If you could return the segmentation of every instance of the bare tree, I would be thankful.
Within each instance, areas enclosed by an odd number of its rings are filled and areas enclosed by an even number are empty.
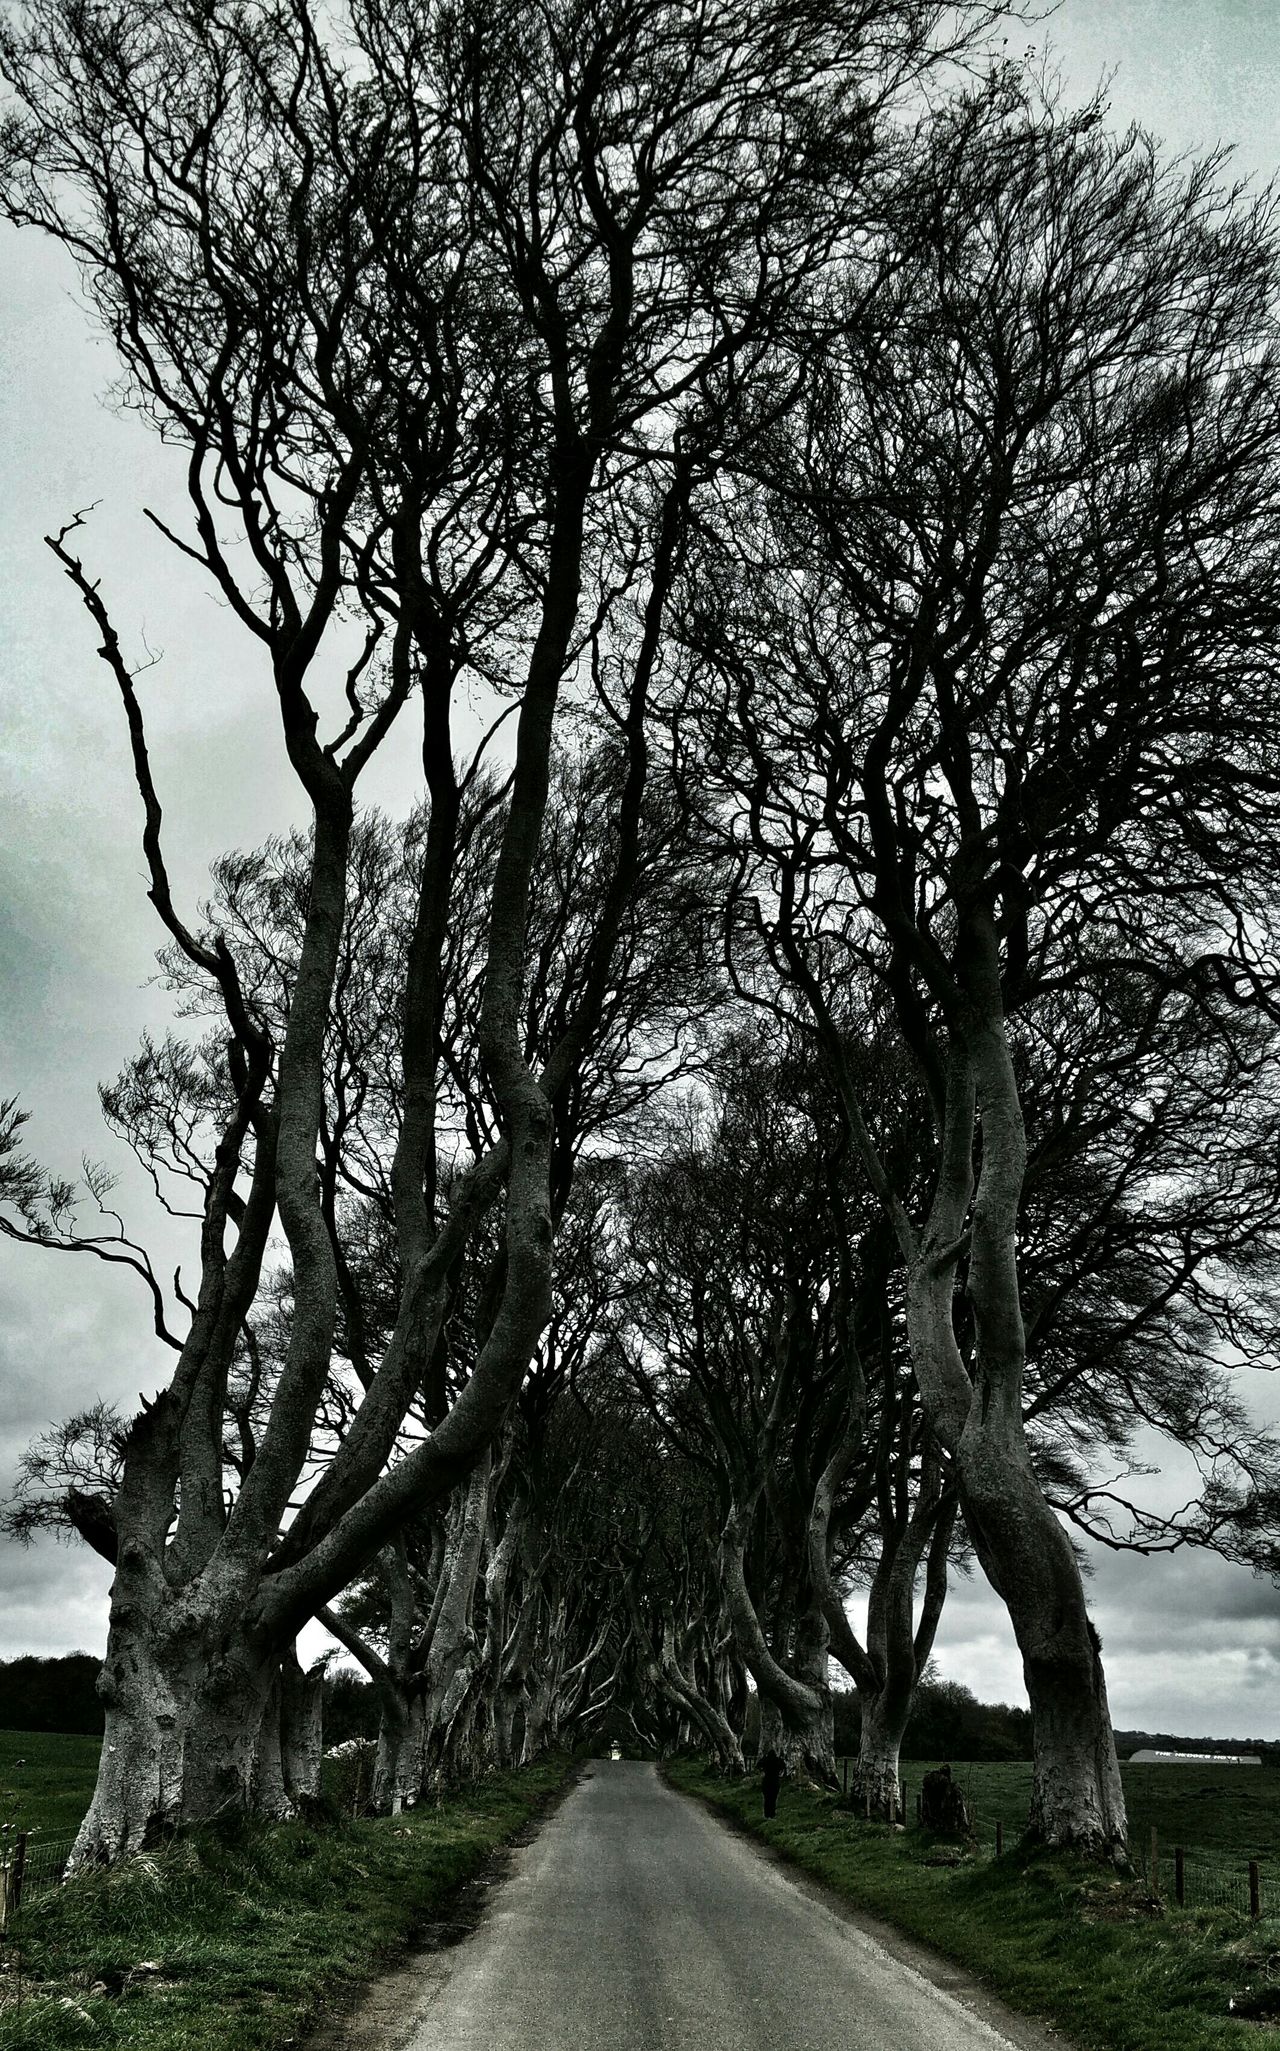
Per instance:
[[[1126,1827],[1099,1650],[1070,1543],[1038,1480],[1024,1421],[1028,1331],[1020,1275],[1029,1150],[1052,1151],[1052,1133],[1028,1135],[1018,1053],[1036,998],[1079,989],[1114,1027],[1108,980],[1144,987],[1130,1051],[1170,991],[1193,991],[1220,1050],[1234,1011],[1270,1004],[1266,933],[1275,744],[1270,649],[1278,600],[1274,252],[1265,209],[1219,189],[1215,163],[1164,168],[1146,137],[1111,135],[1099,104],[1070,114],[1006,71],[936,113],[910,138],[888,228],[898,255],[878,340],[855,291],[843,342],[811,353],[804,401],[761,448],[755,477],[723,486],[725,517],[689,588],[687,644],[719,683],[715,743],[760,920],[780,971],[809,1009],[840,1081],[845,1127],[894,1226],[905,1268],[912,1361],[933,1433],[953,1461],[977,1556],[1010,1608],[1035,1719],[1032,1830],[1046,1842],[1122,1854]],[[933,1111],[932,1184],[917,1203],[895,1185],[843,1044],[843,987],[852,969],[870,971],[886,991]],[[1135,1102],[1197,1088],[1189,1070],[1143,1083],[1128,1069]],[[1107,1089],[1102,1060],[1084,1086]]]
[[[125,711],[143,812],[151,897],[175,944],[221,993],[232,1096],[201,1221],[201,1279],[171,1382],[130,1426],[115,1517],[120,1543],[103,1688],[110,1741],[76,1858],[112,1857],[173,1816],[197,1818],[251,1801],[257,1736],[283,1646],[416,1513],[460,1484],[498,1432],[551,1308],[555,1121],[610,994],[610,968],[636,871],[650,681],[694,480],[715,465],[721,381],[751,374],[781,316],[856,226],[878,149],[876,111],[938,57],[944,9],[897,0],[683,9],[639,0],[455,10],[422,0],[358,0],[336,19],[297,0],[261,0],[226,15],[165,0],[136,16],[80,0],[29,0],[0,33],[6,212],[69,249],[118,354],[129,399],[187,454],[190,526],[170,538],[219,592],[273,686],[283,746],[313,821],[302,940],[280,1043],[250,1000],[229,938],[186,919],[172,897],[137,682],[72,523],[50,542],[88,611]],[[401,1286],[390,1336],[332,1459],[291,1516],[330,1372],[343,1295],[317,1164],[359,780],[415,698],[430,813],[398,1019],[404,1107],[391,1174]],[[539,858],[557,706],[596,609],[621,588],[635,591],[639,622],[610,699],[626,764],[597,933],[556,1045],[535,1069],[523,1044],[529,904]],[[498,1115],[495,1143],[434,1205],[442,958],[453,918],[460,774],[453,713],[463,681],[510,696],[519,712],[489,907],[475,1044]],[[501,1212],[501,1261],[468,1383],[426,1439],[393,1459],[407,1407],[430,1370],[459,1252],[490,1206]],[[224,1396],[277,1215],[289,1245],[291,1274],[271,1403],[230,1510],[224,1490]],[[621,570],[612,555],[619,503],[631,503],[642,554]]]

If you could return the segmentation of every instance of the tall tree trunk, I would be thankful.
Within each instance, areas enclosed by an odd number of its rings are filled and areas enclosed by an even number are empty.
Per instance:
[[[527,1680],[536,1614],[534,1591],[527,1589],[519,1606],[514,1627],[501,1655],[498,1680],[493,1695],[493,1721],[495,1762],[503,1771],[517,1764],[519,1755],[515,1736],[517,1721],[521,1722],[521,1741],[527,1701]]]
[[[512,1503],[499,1539],[491,1529],[484,1579],[484,1642],[477,1684],[473,1743],[477,1760],[504,1767],[510,1764],[510,1730],[520,1693],[518,1680],[513,1693],[507,1667],[516,1634],[509,1629],[512,1579],[522,1542],[527,1516],[524,1501],[518,1497]],[[496,1494],[499,1480],[496,1475],[492,1493]]]
[[[859,1810],[892,1822],[898,1814],[900,1750],[920,1673],[928,1660],[946,1596],[948,1559],[955,1514],[955,1491],[942,1485],[935,1448],[925,1447],[915,1504],[909,1510],[891,1487],[882,1488],[880,1499],[880,1552],[869,1590],[866,1648],[857,1640],[833,1580],[828,1555],[834,1475],[838,1478],[845,1449],[841,1446],[818,1483],[809,1525],[810,1573],[831,1633],[832,1650],[854,1683],[861,1715],[859,1754],[849,1791]],[[927,1554],[925,1591],[916,1622],[916,1587],[921,1559]]]
[[[492,1712],[493,1746],[494,1763],[499,1771],[508,1771],[515,1763],[514,1729],[523,1694],[523,1685],[514,1686],[504,1681],[495,1693]]]
[[[563,1603],[559,1600],[531,1664],[532,1685],[526,1697],[524,1737],[520,1762],[521,1766],[532,1764],[555,1743],[558,1732],[558,1710],[560,1671],[563,1663]]]
[[[253,1777],[253,1803],[256,1814],[273,1819],[283,1819],[293,1814],[294,1807],[286,1782],[283,1752],[283,1726],[284,1706],[281,1673],[277,1671],[270,1685],[257,1738]]]
[[[1015,1076],[998,1004],[998,982],[993,964],[988,974],[992,995],[986,1015],[971,1039],[982,1128],[982,1164],[973,1212],[969,1286],[976,1326],[975,1381],[981,1405],[971,1408],[956,1454],[967,1521],[981,1559],[993,1565],[1019,1643],[1033,1719],[1032,1834],[1048,1844],[1124,1856],[1127,1821],[1097,1636],[1088,1616],[1080,1570],[1066,1534],[1044,1496],[1031,1462],[1021,1411],[1025,1340],[1016,1262],[1017,1224],[1025,1174],[1026,1146]],[[995,944],[983,926],[990,956]]]
[[[909,1711],[888,1689],[860,1696],[861,1726],[858,1757],[850,1783],[850,1796],[860,1814],[864,1812],[887,1822],[897,1820],[900,1795],[900,1751]]]
[[[442,1571],[449,1577],[430,1642],[426,1673],[426,1738],[429,1775],[446,1775],[455,1765],[466,1734],[462,1722],[481,1654],[473,1623],[473,1606],[488,1520],[492,1457],[487,1450],[455,1502],[450,1542]]]
[[[383,1688],[371,1803],[376,1813],[395,1815],[417,1803],[426,1777],[425,1703],[421,1686],[399,1687],[389,1682]]]
[[[966,1522],[985,1573],[1006,1604],[1020,1651],[1033,1722],[1033,1781],[1029,1830],[1046,1845],[1119,1859],[1126,1857],[1127,1819],[1100,1655],[1075,1554],[1034,1473],[1021,1414],[1025,1342],[1016,1260],[1017,1226],[1026,1162],[1026,1143],[1014,1071],[1000,1009],[995,940],[988,919],[974,918],[967,953],[972,991],[963,1048],[954,1051],[949,1065],[942,1167],[929,1222],[909,1267],[907,1299],[908,1330],[922,1396],[935,1433],[952,1454]],[[954,1334],[953,1299],[955,1264],[971,1196],[974,1101],[981,1116],[981,1166],[969,1224],[968,1292],[975,1323],[973,1371],[967,1371]]]
[[[1126,1854],[1127,1820],[1098,1638],[1088,1614],[1078,1563],[1067,1535],[1046,1500],[1031,1466],[1019,1415],[1013,1430],[993,1430],[993,1419],[961,1445],[959,1461],[966,1518],[981,1564],[1007,1606],[1019,1648],[1032,1716],[1033,1766],[1029,1829],[1032,1837],[1052,1847],[1073,1848],[1122,1860]]]
[[[699,1688],[692,1661],[678,1657],[675,1641],[674,1617],[664,1616],[660,1658],[662,1674],[681,1699],[686,1713],[696,1725],[704,1741],[710,1745],[719,1771],[727,1777],[739,1777],[746,1771],[740,1741],[725,1715],[705,1690]]]
[[[882,1603],[873,1596],[869,1621],[867,1671],[855,1679],[862,1717],[859,1752],[850,1792],[861,1809],[870,1801],[871,1813],[889,1822],[896,1818],[899,1798],[901,1745],[909,1721],[919,1677],[929,1657],[946,1595],[948,1557],[955,1514],[955,1496],[950,1492],[938,1502],[919,1504],[888,1565]],[[929,1534],[925,1592],[917,1622],[914,1607],[914,1591],[921,1550],[921,1533]]]
[[[71,1867],[109,1861],[145,1848],[165,1827],[207,1821],[230,1811],[285,1813],[290,1809],[280,1754],[279,1652],[253,1639],[232,1612],[199,1587],[175,1593],[122,1561],[114,1594],[107,1656],[98,1685],[106,1725],[95,1793],[72,1850]]]
[[[740,1741],[721,1710],[698,1688],[695,1677],[677,1657],[674,1618],[669,1609],[663,1610],[660,1647],[656,1652],[631,1579],[627,1583],[628,1606],[641,1664],[656,1694],[670,1703],[679,1717],[693,1721],[703,1742],[712,1751],[719,1771],[726,1776],[740,1777],[746,1770]]]

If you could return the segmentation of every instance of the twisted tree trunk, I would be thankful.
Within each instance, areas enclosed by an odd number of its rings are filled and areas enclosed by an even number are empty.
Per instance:
[[[1016,1082],[1000,1009],[996,946],[989,919],[974,918],[969,939],[970,993],[964,1046],[954,1049],[948,1072],[943,1161],[929,1223],[912,1257],[908,1277],[908,1327],[919,1384],[937,1436],[952,1454],[967,1526],[984,1570],[1007,1606],[1022,1658],[1033,1723],[1033,1778],[1029,1831],[1045,1844],[1121,1860],[1126,1856],[1126,1814],[1097,1635],[1089,1619],[1080,1572],[1070,1541],[1044,1495],[1032,1465],[1021,1412],[1025,1343],[1016,1260],[1017,1224],[1026,1164],[1026,1143]],[[972,1373],[964,1365],[953,1322],[954,1272],[968,1221],[968,1293],[976,1328]],[[972,1143],[975,1105],[981,1116],[981,1165],[973,1193]]]
[[[738,1651],[758,1688],[761,1716],[761,1751],[775,1749],[795,1775],[807,1774],[825,1785],[836,1786],[832,1704],[828,1668],[829,1636],[825,1620],[815,1605],[809,1605],[795,1621],[794,1674],[783,1667],[770,1648],[746,1582],[744,1561],[746,1537],[744,1511],[735,1503],[726,1520],[718,1550],[725,1611]]]

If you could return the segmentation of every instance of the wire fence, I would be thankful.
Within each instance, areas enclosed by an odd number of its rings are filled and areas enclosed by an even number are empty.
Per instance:
[[[1175,1906],[1224,1908],[1254,1918],[1280,1916],[1280,1875],[1273,1866],[1256,1859],[1238,1858],[1161,1841],[1155,1829],[1135,1830],[1130,1854],[1152,1896]]]
[[[39,1991],[24,1970],[25,1936],[28,1910],[63,1881],[75,1836],[48,1836],[37,1829],[21,1832],[6,1826],[0,1829],[0,2015],[19,2008]]]
[[[1130,1859],[1152,1898],[1169,1907],[1225,1909],[1254,1920],[1280,1916],[1280,1867],[1249,1856],[1184,1846],[1162,1839],[1157,1829],[1130,1816]],[[1001,1817],[990,1803],[977,1800],[961,1776],[959,1784],[970,1809],[973,1829],[981,1853],[999,1858],[1021,1841],[1025,1818]],[[905,1778],[900,1781],[897,1823],[909,1828],[921,1828],[920,1784]],[[841,1757],[836,1764],[846,1798],[856,1769],[856,1760]]]
[[[11,1937],[19,1924],[24,1904],[30,1904],[38,1895],[60,1883],[64,1876],[74,1841],[74,1836],[49,1837],[38,1831],[5,1832],[0,1839],[0,1938]]]

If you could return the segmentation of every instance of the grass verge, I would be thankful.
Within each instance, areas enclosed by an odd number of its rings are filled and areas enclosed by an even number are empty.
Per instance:
[[[297,1823],[193,1831],[151,1854],[37,1897],[23,1913],[20,1960],[10,1953],[0,2005],[0,2051],[66,2051],[83,2046],[119,2047],[119,2051],[276,2051],[296,2044],[431,1923],[445,1922],[459,1888],[479,1871],[488,1855],[548,1803],[567,1778],[571,1761],[561,1755],[524,1771],[500,1776],[394,1819],[361,1820],[323,1828]],[[20,1963],[23,1999],[15,2001]]]
[[[763,1821],[759,1779],[725,1783],[703,1762],[678,1759],[664,1768],[673,1786],[704,1798],[859,1908],[871,1912],[970,1970],[1011,2006],[1067,2033],[1083,2051],[1241,2051],[1280,2039],[1280,1917],[1252,1923],[1229,1910],[1162,1911],[1150,1902],[1140,1882],[1127,1882],[1080,1862],[1024,1853],[1015,1845],[1000,1859],[964,1851],[957,1864],[938,1864],[950,1851],[927,1833],[899,1832],[857,1819],[833,1797],[785,1787],[775,1821]]]

